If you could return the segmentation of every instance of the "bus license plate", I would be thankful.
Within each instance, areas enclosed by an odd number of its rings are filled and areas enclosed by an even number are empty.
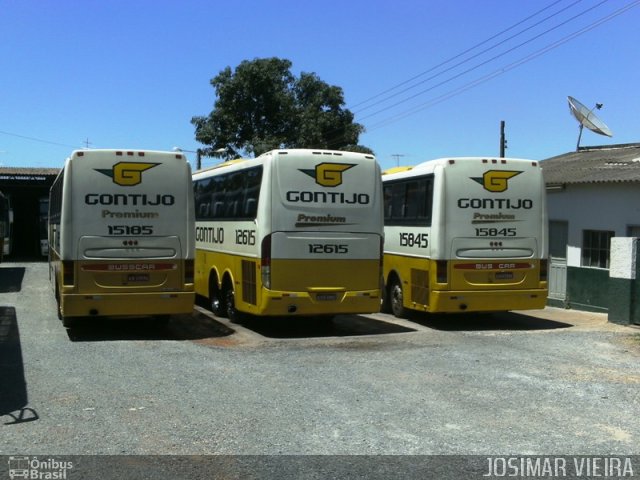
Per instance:
[[[495,279],[498,280],[513,280],[514,276],[513,272],[497,272],[495,275]]]
[[[335,294],[317,294],[316,296],[316,300],[319,301],[334,301],[337,299],[337,295]]]
[[[148,282],[149,280],[149,274],[129,274],[127,278],[128,283],[129,282]]]

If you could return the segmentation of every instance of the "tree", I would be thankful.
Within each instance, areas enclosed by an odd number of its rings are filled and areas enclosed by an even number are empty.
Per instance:
[[[196,140],[209,147],[202,150],[205,155],[214,155],[216,150],[224,149],[228,158],[243,154],[256,156],[272,149],[283,148],[317,148],[343,150],[352,150],[373,153],[368,147],[358,145],[358,137],[364,130],[363,126],[354,122],[354,114],[345,108],[342,88],[326,84],[314,73],[302,73],[298,79],[290,71],[292,64],[288,59],[268,58],[241,62],[233,72],[229,66],[210,81],[217,95],[213,111],[207,116],[195,116],[191,121],[195,128]]]

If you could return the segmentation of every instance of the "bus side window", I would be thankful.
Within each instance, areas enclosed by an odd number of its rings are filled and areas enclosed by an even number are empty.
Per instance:
[[[224,218],[238,218],[238,207],[239,203],[242,199],[242,190],[243,176],[241,172],[235,172],[226,176],[225,183],[225,198],[226,208]]]
[[[421,201],[421,199],[423,204],[425,200],[420,198],[420,192],[419,188],[418,181],[412,181],[407,183],[406,188],[405,209],[405,213],[404,217],[408,219],[417,219]]]
[[[420,191],[419,195],[422,199],[418,213],[418,217],[425,222],[425,224],[430,226],[432,221],[433,195],[433,177],[429,177],[420,181]]]
[[[404,218],[406,205],[405,204],[406,197],[405,196],[405,191],[406,191],[404,183],[397,183],[392,185],[392,208],[391,217],[394,219],[400,219]]]
[[[420,225],[430,226],[432,217],[433,189],[433,176],[426,177],[400,180],[389,183],[383,187],[384,203],[384,216],[385,222],[389,224]]]
[[[223,218],[224,214],[224,199],[225,195],[224,186],[224,177],[220,176],[218,177],[213,177],[209,180],[211,180],[211,189],[210,187],[211,195],[212,214],[211,219],[218,219]]]
[[[209,217],[210,211],[210,203],[205,203],[203,202],[199,204],[198,209],[198,214],[197,218],[201,219],[205,219]]]
[[[262,176],[262,167],[258,167],[247,171],[246,182],[244,188],[242,216],[248,220],[252,220],[256,218],[258,201]]]
[[[211,198],[210,189],[210,184],[211,182],[207,179],[196,182],[194,186],[195,202],[195,208],[196,214],[198,219],[205,219],[209,218],[210,212],[210,202]]]
[[[385,185],[383,189],[384,203],[384,220],[390,220],[392,215],[392,190],[391,185]]]

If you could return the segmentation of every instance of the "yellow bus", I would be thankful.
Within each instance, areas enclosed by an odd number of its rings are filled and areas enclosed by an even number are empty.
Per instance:
[[[190,167],[184,155],[173,152],[118,150],[85,150],[72,152],[50,189],[48,233],[50,277],[58,307],[58,314],[66,328],[82,317],[111,316],[158,316],[158,321],[166,321],[171,314],[192,313],[195,295],[193,281],[195,242],[195,225]]]
[[[402,318],[411,310],[435,313],[507,311],[544,308],[547,296],[547,268],[548,248],[545,186],[539,163],[531,160],[504,158],[446,158],[425,162],[413,167],[396,167],[383,173],[384,214],[385,232],[384,267],[385,298],[382,309]]]
[[[329,317],[338,314],[379,312],[383,229],[380,169],[374,156],[358,153],[323,150],[288,149],[271,151],[253,159],[231,161],[193,174],[196,215],[196,247],[195,288],[197,294],[207,299],[214,314],[225,316],[237,322],[244,313],[256,316]]]

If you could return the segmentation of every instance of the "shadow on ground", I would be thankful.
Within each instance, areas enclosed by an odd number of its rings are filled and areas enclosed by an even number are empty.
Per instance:
[[[446,331],[525,331],[548,330],[567,328],[574,326],[567,323],[534,317],[512,312],[486,313],[448,314],[429,314],[413,312],[408,316],[409,320],[429,328]]]
[[[20,292],[22,288],[22,284],[25,273],[25,268],[21,267],[10,267],[4,266],[0,268],[0,293],[5,293]]]
[[[279,339],[290,339],[376,335],[412,332],[414,329],[359,315],[340,315],[332,317],[258,317],[248,316],[240,322],[242,326],[264,337]],[[195,301],[200,307],[210,313],[210,309],[205,299],[198,296]]]
[[[0,417],[7,416],[2,422],[6,425],[34,421],[39,418],[34,409],[28,407],[28,399],[19,331],[15,308],[10,306],[0,306]]]
[[[281,339],[331,337],[342,337],[376,335],[411,332],[416,330],[410,328],[358,315],[341,315],[333,318],[295,317],[297,318],[278,317],[252,318],[243,322],[243,326],[265,337]]]
[[[225,337],[231,335],[234,331],[195,309],[192,315],[178,315],[172,316],[167,324],[154,318],[117,318],[89,317],[80,319],[72,329],[67,329],[67,333],[71,341],[78,342],[145,340],[153,340],[162,341],[198,340]]]

